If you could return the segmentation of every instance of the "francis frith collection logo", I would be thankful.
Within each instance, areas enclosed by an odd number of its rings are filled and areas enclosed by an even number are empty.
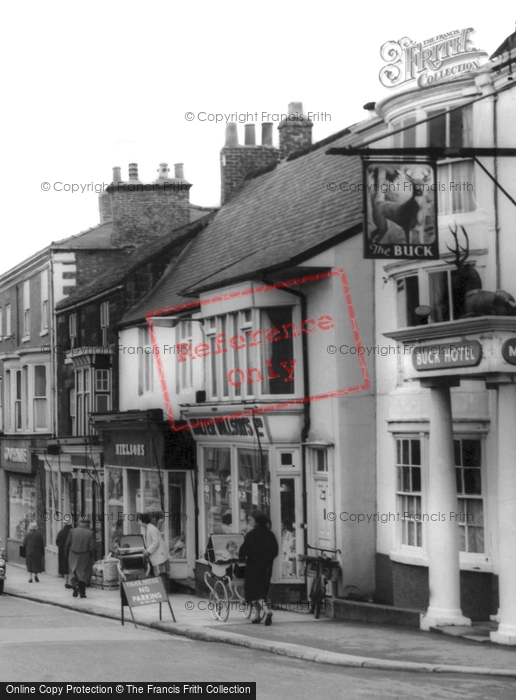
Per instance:
[[[380,50],[381,58],[389,64],[380,70],[379,78],[382,85],[388,88],[394,88],[412,82],[416,83],[418,87],[424,87],[456,78],[462,74],[477,70],[488,56],[486,52],[474,47],[469,35],[474,32],[473,28],[455,30],[428,39],[422,42],[417,42],[405,37],[397,41],[389,41],[383,44]]]

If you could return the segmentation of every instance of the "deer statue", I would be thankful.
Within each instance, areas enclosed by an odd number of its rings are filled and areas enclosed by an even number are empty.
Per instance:
[[[378,167],[374,171],[374,177],[375,181],[371,200],[372,208],[372,217],[377,229],[371,233],[371,243],[378,244],[388,231],[390,221],[397,225],[403,230],[407,244],[411,243],[410,236],[411,232],[423,224],[423,201],[425,186],[431,178],[432,172],[430,167],[424,167],[419,174],[409,165],[403,173],[406,182],[410,183],[412,192],[411,197],[401,202],[385,201],[379,188]],[[399,177],[402,173],[398,168],[393,171],[386,169],[385,178],[391,182]]]
[[[452,273],[452,294],[454,314],[455,319],[467,317],[490,315],[516,316],[516,301],[512,295],[502,290],[494,292],[483,290],[480,276],[472,263],[466,262],[469,256],[469,239],[464,226],[460,227],[464,235],[466,247],[461,246],[458,241],[458,228],[455,223],[455,229],[449,228],[455,240],[455,248],[446,247],[455,257],[452,261],[458,269]]]

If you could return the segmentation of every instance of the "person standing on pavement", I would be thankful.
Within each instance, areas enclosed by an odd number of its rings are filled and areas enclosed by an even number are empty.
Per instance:
[[[144,534],[145,544],[144,554],[148,557],[152,566],[152,575],[157,576],[161,576],[166,590],[168,590],[167,583],[169,567],[169,560],[164,541],[158,528],[152,521],[154,519],[157,524],[164,519],[163,514],[159,513],[155,514],[154,518],[149,514],[145,513],[140,516],[142,526],[146,529]]]
[[[95,539],[93,531],[89,529],[90,522],[89,518],[83,517],[76,528],[70,530],[65,549],[65,553],[68,559],[69,572],[71,576],[71,583],[73,587],[73,597],[80,595],[81,598],[86,598],[86,586],[90,580],[95,551]]]
[[[23,545],[25,549],[26,567],[30,575],[29,583],[33,583],[33,575],[35,583],[40,581],[37,574],[44,571],[44,542],[42,534],[38,531],[36,522],[29,523],[29,530],[25,537]]]
[[[250,515],[250,524],[252,529],[247,532],[243,543],[240,548],[239,557],[246,561],[244,585],[245,601],[252,605],[254,610],[253,623],[260,623],[263,605],[268,597],[272,572],[273,562],[279,551],[277,540],[270,528],[270,520],[266,514],[258,510],[253,510]],[[269,626],[272,622],[272,611],[266,613],[265,625]]]
[[[56,544],[58,548],[58,572],[60,576],[64,577],[65,581],[65,588],[70,589],[72,588],[69,582],[69,573],[68,558],[65,553],[66,545],[72,526],[71,521],[67,521],[62,529],[58,533],[56,539]]]

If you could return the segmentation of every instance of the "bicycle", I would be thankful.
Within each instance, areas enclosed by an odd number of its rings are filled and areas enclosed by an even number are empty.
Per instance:
[[[326,588],[329,581],[335,582],[341,569],[339,562],[324,555],[326,552],[334,555],[342,553],[340,549],[334,550],[329,550],[318,547],[307,545],[307,549],[312,549],[324,553],[318,556],[304,555],[299,555],[297,559],[305,563],[305,576],[313,579],[309,594],[310,602],[310,612],[314,613],[315,619],[319,619],[322,606],[326,598]]]

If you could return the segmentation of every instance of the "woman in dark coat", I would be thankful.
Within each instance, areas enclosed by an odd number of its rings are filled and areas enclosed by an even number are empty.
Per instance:
[[[269,518],[262,512],[258,510],[253,510],[250,515],[250,521],[252,528],[246,535],[238,556],[246,561],[246,567],[244,584],[245,600],[253,605],[255,612],[253,623],[259,623],[261,619],[262,605],[268,596],[274,558],[278,555],[279,548],[276,538],[270,528]],[[268,611],[264,625],[269,626],[272,621],[272,612]]]
[[[37,529],[37,522],[32,522],[29,526],[29,530],[25,537],[23,545],[25,549],[26,566],[30,576],[29,583],[33,582],[33,574],[35,582],[40,582],[37,574],[43,572],[44,568],[43,559],[44,561],[44,542],[42,534]]]
[[[65,578],[65,588],[73,588],[69,583],[69,574],[68,557],[66,556],[65,549],[67,540],[72,527],[72,523],[66,523],[62,529],[58,533],[56,539],[56,544],[58,548],[58,571],[59,575]]]

